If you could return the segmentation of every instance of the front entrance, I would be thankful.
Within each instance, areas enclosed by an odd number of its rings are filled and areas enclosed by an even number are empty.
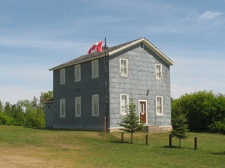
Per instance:
[[[140,118],[140,122],[144,124],[147,123],[147,100],[139,100],[139,110]]]

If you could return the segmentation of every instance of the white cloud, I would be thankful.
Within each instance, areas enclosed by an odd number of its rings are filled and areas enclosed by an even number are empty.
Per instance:
[[[209,27],[214,26],[220,26],[225,24],[225,18],[222,16],[225,15],[221,12],[215,11],[207,11],[203,13],[198,16],[196,20],[198,25],[204,25],[208,24]]]
[[[201,22],[203,22],[215,19],[216,18],[217,18],[223,14],[220,12],[207,11],[203,13],[198,17],[198,19],[197,20]]]

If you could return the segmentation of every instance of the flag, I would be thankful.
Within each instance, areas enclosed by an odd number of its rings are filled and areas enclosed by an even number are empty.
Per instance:
[[[88,54],[90,54],[96,52],[102,52],[102,45],[103,41],[100,41],[100,42],[93,44],[91,48],[89,49]]]

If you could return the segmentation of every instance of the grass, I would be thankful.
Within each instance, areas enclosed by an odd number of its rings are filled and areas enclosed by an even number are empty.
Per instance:
[[[124,143],[120,143],[121,133],[112,133],[105,136],[103,133],[82,131],[48,130],[41,130],[21,127],[9,126],[0,126],[0,167],[73,167],[83,167],[87,168],[98,167],[98,168],[105,167],[151,167],[163,168],[172,167],[199,167],[197,168],[206,167],[224,167],[225,163],[225,135],[202,133],[189,133],[189,137],[182,141],[182,149],[177,148],[178,144],[178,140],[173,138],[173,148],[168,147],[169,133],[163,133],[149,134],[149,144],[145,146],[145,137],[146,133],[134,133],[134,144],[130,144],[130,134],[124,134]],[[198,150],[194,150],[194,137],[198,136]]]

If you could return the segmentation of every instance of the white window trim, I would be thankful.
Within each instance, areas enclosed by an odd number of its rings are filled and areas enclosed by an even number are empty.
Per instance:
[[[119,62],[120,61],[119,65],[120,63],[120,76],[123,77],[128,77],[128,59],[126,59],[120,58]],[[127,74],[122,74],[121,68],[122,68],[121,60],[122,62],[122,60],[126,61]]]
[[[99,76],[99,69],[98,60],[93,60],[92,63],[92,78],[98,78]],[[94,68],[95,62],[97,66],[96,73],[93,73],[96,71],[94,70],[95,66]]]
[[[164,114],[163,108],[164,102],[163,104],[164,100],[163,102],[163,96],[156,96],[156,101],[155,99],[156,104],[155,102],[156,107],[155,105],[156,115],[159,116],[163,116]],[[158,103],[157,98],[161,98],[161,111],[163,112],[159,113],[158,114],[158,109],[157,111],[158,107]]]
[[[75,66],[75,82],[77,82],[81,80],[81,66],[82,65],[78,64],[76,65]],[[77,69],[79,69],[78,72],[78,77],[77,74]]]
[[[99,116],[99,96],[97,93],[96,95],[92,95],[92,116]],[[94,113],[94,109],[95,111],[94,107],[95,109],[94,105],[95,107],[94,102],[95,98],[97,98],[97,111],[98,109],[97,114]]]
[[[145,102],[146,104],[146,123],[145,124],[149,123],[148,122],[148,111],[147,100],[138,100],[138,106],[139,116],[141,112],[140,102]],[[139,117],[139,121],[140,123],[140,119]]]
[[[61,86],[63,84],[65,84],[65,69],[60,69],[60,82]]]
[[[128,114],[129,112],[129,94],[120,94],[120,114],[123,116]],[[122,107],[123,109],[122,104],[123,104],[122,101],[122,96],[124,96],[124,95],[128,97],[126,97],[127,101],[126,99],[127,103],[127,105],[125,106],[128,106],[124,108],[127,108],[127,112],[123,112],[123,111]]]
[[[60,100],[60,118],[65,118],[66,114],[66,105],[65,98],[61,99]],[[64,105],[64,109],[63,107]]]
[[[155,64],[156,78],[156,80],[158,80],[162,79],[162,64]],[[158,74],[157,69],[158,71],[157,66],[160,66],[160,72],[159,70],[160,76],[159,78],[157,74],[157,72]]]
[[[75,117],[81,117],[81,97],[75,97]],[[78,103],[80,100],[80,111],[78,114],[77,107]]]

